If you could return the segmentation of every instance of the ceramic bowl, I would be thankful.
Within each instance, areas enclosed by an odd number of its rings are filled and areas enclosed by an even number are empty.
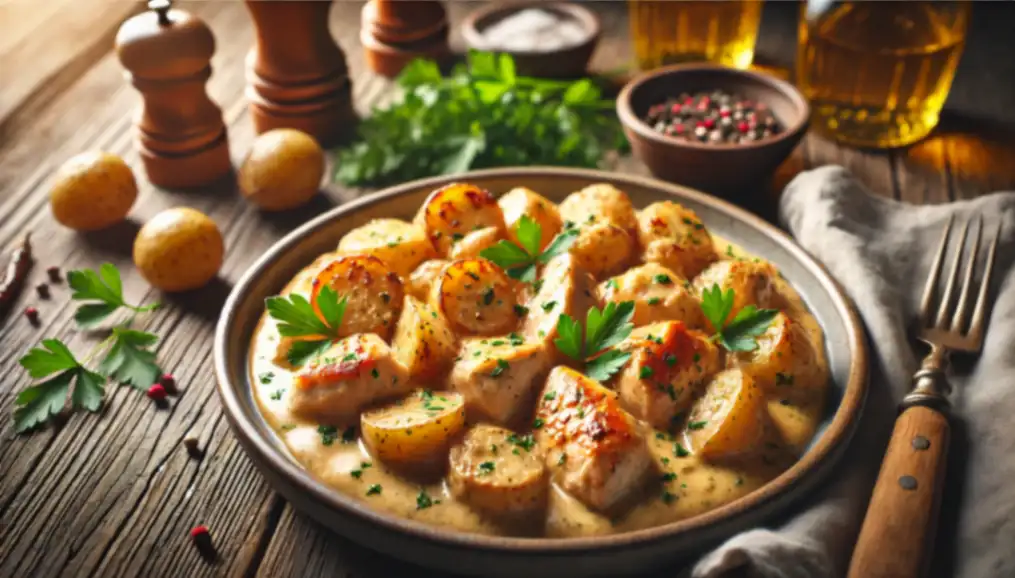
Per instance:
[[[517,73],[526,76],[552,78],[577,78],[586,74],[586,69],[600,37],[600,20],[594,13],[586,8],[575,4],[546,2],[536,0],[497,4],[477,10],[466,17],[460,28],[463,38],[470,49],[497,52],[506,52],[514,58]],[[582,41],[554,51],[533,50],[527,51],[520,50],[504,51],[490,45],[483,34],[484,30],[507,17],[527,9],[539,9],[554,13],[577,23],[585,33]]]
[[[788,157],[805,133],[809,123],[810,109],[804,96],[787,82],[759,73],[707,64],[692,64],[664,67],[635,77],[623,88],[616,101],[616,110],[635,155],[646,164],[655,177],[671,182],[683,184],[716,194],[728,196],[763,187],[776,168]],[[722,144],[716,145],[680,140],[657,132],[643,120],[650,107],[686,92],[711,91],[717,89],[768,105],[785,130],[772,137],[747,144]]]
[[[568,577],[627,575],[685,561],[735,533],[760,524],[791,506],[823,481],[845,449],[855,429],[866,394],[867,357],[860,324],[852,306],[823,268],[782,232],[753,215],[709,195],[646,178],[584,170],[549,168],[517,168],[488,170],[412,182],[375,193],[336,208],[299,227],[267,251],[239,280],[227,301],[217,327],[214,349],[218,387],[226,416],[242,447],[272,486],[301,511],[359,544],[395,557],[443,571],[489,576]],[[566,539],[496,537],[445,530],[370,509],[363,503],[328,487],[306,472],[293,458],[262,417],[253,398],[249,372],[249,344],[264,307],[264,298],[278,293],[291,277],[321,254],[334,249],[343,234],[378,217],[410,218],[429,192],[452,181],[468,181],[499,195],[516,186],[527,186],[558,202],[570,193],[595,182],[610,182],[628,193],[638,208],[659,200],[674,200],[693,208],[713,232],[772,261],[800,293],[824,329],[832,383],[826,418],[809,448],[797,463],[757,491],[696,517],[653,528],[609,536]]]

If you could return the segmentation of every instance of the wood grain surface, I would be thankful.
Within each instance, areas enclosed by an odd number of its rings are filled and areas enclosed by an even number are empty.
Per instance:
[[[46,194],[55,167],[83,150],[102,149],[122,156],[139,172],[141,164],[132,144],[131,118],[139,97],[124,80],[111,44],[120,21],[142,9],[142,3],[104,0],[0,0],[0,243],[4,256],[25,231],[33,231],[38,262],[30,280],[41,282],[46,267],[77,268],[112,262],[122,269],[127,300],[165,299],[168,304],[143,321],[146,328],[162,336],[158,351],[162,365],[176,375],[181,391],[164,410],[129,388],[110,386],[101,414],[75,413],[63,426],[15,437],[9,421],[16,393],[31,383],[16,361],[43,337],[62,338],[75,352],[87,351],[99,337],[74,329],[66,285],[54,285],[52,299],[43,302],[28,290],[16,307],[37,306],[42,322],[37,329],[15,314],[0,324],[0,576],[183,576],[431,576],[425,571],[400,564],[353,545],[294,512],[259,476],[230,433],[215,392],[210,343],[218,313],[232,283],[264,249],[308,218],[365,192],[333,185],[306,209],[270,217],[245,204],[233,188],[190,193],[160,191],[139,178],[140,195],[127,223],[99,234],[78,235],[55,224],[48,211]],[[1011,3],[993,3],[974,10],[974,29],[941,130],[930,139],[903,151],[872,153],[844,148],[814,135],[808,136],[769,186],[760,186],[747,205],[769,219],[774,213],[776,191],[800,170],[832,163],[845,165],[878,194],[917,203],[945,202],[1015,185],[1015,102],[1012,63],[995,55],[1015,53],[1014,40],[1004,25],[1013,15]],[[164,208],[190,205],[213,217],[224,233],[228,253],[219,277],[202,290],[171,297],[157,295],[130,265],[130,246],[140,224]],[[249,16],[240,2],[178,2],[179,6],[204,18],[216,35],[217,46],[209,92],[224,111],[234,163],[239,164],[254,136],[244,100],[244,58],[254,39]],[[336,2],[329,22],[350,63],[356,109],[362,114],[392,97],[391,83],[365,71],[358,36],[360,2]],[[768,3],[757,60],[785,68],[792,63],[795,49],[795,5]],[[600,2],[590,4],[604,16],[604,37],[592,63],[595,70],[610,71],[631,61],[624,4]],[[220,555],[218,563],[204,562],[189,542],[190,527],[206,523]],[[208,451],[202,462],[188,458],[181,440],[196,434]],[[449,18],[458,23],[476,3],[448,2]],[[639,163],[623,158],[616,169],[644,173]],[[452,46],[462,47],[460,36],[452,34]]]

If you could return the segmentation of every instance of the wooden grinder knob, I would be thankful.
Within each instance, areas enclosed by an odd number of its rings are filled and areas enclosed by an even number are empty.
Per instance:
[[[437,0],[402,1],[396,0],[370,0],[362,9],[361,39],[368,67],[376,73],[389,77],[397,76],[408,63],[417,58],[427,58],[440,61],[450,54],[448,42],[448,20],[443,5]]]
[[[143,104],[135,121],[137,126],[137,145],[149,179],[154,184],[168,188],[195,188],[213,183],[231,172],[226,128],[219,107],[207,96],[206,83],[211,75],[210,61],[215,49],[214,37],[206,24],[186,11],[171,9],[169,0],[151,0],[149,10],[128,20],[120,28],[115,40],[117,54],[132,83],[142,95]]]

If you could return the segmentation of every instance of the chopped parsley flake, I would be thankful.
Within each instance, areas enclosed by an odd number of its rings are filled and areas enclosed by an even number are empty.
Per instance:
[[[497,359],[497,366],[490,372],[490,377],[499,377],[505,370],[509,368],[509,363],[502,359]]]
[[[673,450],[676,457],[686,457],[690,455],[690,452],[685,448],[678,442],[673,445]]]
[[[432,506],[434,502],[425,490],[421,489],[416,499],[416,509],[421,510],[426,509]]]
[[[491,473],[495,470],[495,466],[494,462],[490,461],[486,461],[479,464],[478,468],[479,470],[479,475],[487,475]]]
[[[656,305],[660,303],[661,299],[657,297],[652,297],[647,300],[648,305]]]
[[[379,484],[372,484],[366,492],[367,496],[373,495],[377,495],[381,494],[382,490],[382,486]]]
[[[338,435],[337,427],[331,426],[319,425],[317,430],[321,437],[321,443],[326,446],[329,446],[333,444]]]
[[[659,284],[669,284],[673,282],[669,275],[665,274],[658,274],[654,276],[654,281]]]
[[[547,312],[551,310],[556,306],[557,302],[555,301],[550,301],[543,303],[541,306],[542,309]]]
[[[516,304],[514,307],[514,311],[517,316],[522,317],[528,313],[529,309],[524,306]]]
[[[704,428],[708,423],[707,419],[702,421],[689,422],[687,427],[691,430],[699,430]]]
[[[281,399],[285,389],[278,389],[270,394],[270,399],[277,401]]]
[[[259,380],[261,384],[270,384],[274,378],[274,373],[269,371],[259,374]]]
[[[647,366],[641,366],[639,374],[640,379],[647,379],[653,376],[654,371],[651,367]]]

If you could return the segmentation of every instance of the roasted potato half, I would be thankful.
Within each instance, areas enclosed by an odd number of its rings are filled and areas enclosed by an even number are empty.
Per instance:
[[[781,311],[775,318],[764,333],[757,338],[758,348],[752,351],[737,353],[733,362],[744,371],[752,376],[760,385],[773,392],[786,388],[801,386],[805,388],[820,384],[814,384],[814,379],[819,373],[817,354],[805,330]]]
[[[363,440],[373,455],[383,462],[397,466],[432,466],[445,462],[452,440],[465,428],[465,406],[461,396],[453,392],[433,392],[421,389],[396,403],[362,413],[360,421]]]
[[[733,306],[727,321],[732,318],[745,306],[754,305],[760,308],[769,307],[773,302],[775,291],[773,280],[777,272],[770,263],[738,260],[722,260],[714,263],[705,269],[693,282],[694,293],[700,297],[705,290],[717,285],[724,291],[732,289],[734,293]],[[711,323],[707,325],[711,330]]]
[[[562,228],[562,220],[556,205],[544,197],[526,187],[517,187],[500,197],[498,204],[502,210],[508,234],[513,242],[523,246],[516,233],[519,224],[524,216],[528,217],[540,226],[541,235],[539,245],[540,251],[544,250]]]
[[[505,227],[502,211],[491,193],[474,185],[463,183],[453,183],[432,192],[420,209],[415,219],[415,223],[422,227],[440,255],[447,257],[453,244],[462,239],[470,232],[489,227],[504,231]]]
[[[643,261],[659,263],[684,278],[691,279],[716,259],[711,236],[694,211],[672,201],[662,201],[647,206],[638,215],[638,240],[643,252]]]
[[[341,297],[345,297],[347,301],[342,323],[338,329],[338,336],[343,337],[358,333],[374,333],[386,340],[390,338],[401,309],[403,298],[403,286],[400,278],[379,259],[369,255],[343,256],[324,267],[314,278],[311,299],[317,312],[316,298],[326,284]]]
[[[635,210],[627,194],[610,184],[600,183],[591,185],[569,195],[559,206],[560,217],[565,221],[582,228],[598,223],[606,223],[613,224],[632,236],[636,233],[638,224]]]
[[[499,517],[513,517],[541,510],[545,507],[548,487],[548,474],[540,451],[531,435],[519,435],[500,427],[482,424],[470,430],[461,442],[450,450],[448,482],[452,493],[455,497],[488,514]]]
[[[455,336],[448,326],[446,319],[428,304],[410,296],[406,296],[392,342],[392,349],[396,359],[408,369],[410,377],[420,383],[439,378],[449,367],[456,354],[457,341]]]
[[[432,306],[446,317],[454,329],[469,335],[493,335],[510,331],[518,320],[514,308],[517,303],[513,283],[499,267],[484,259],[456,260],[445,267],[432,286],[429,300]]]
[[[493,246],[505,237],[503,230],[493,227],[487,227],[485,228],[476,230],[467,234],[460,240],[454,243],[449,252],[449,256],[451,260],[472,259],[479,258],[482,251]]]
[[[763,392],[751,376],[738,369],[728,369],[716,375],[707,386],[704,395],[696,401],[687,420],[684,435],[693,452],[705,458],[717,458],[732,457],[757,451],[763,434],[765,402]]]
[[[621,271],[635,258],[636,248],[635,239],[626,230],[607,222],[599,222],[579,229],[578,237],[571,247],[570,252],[575,258],[579,266],[593,274],[596,279],[602,279]]]
[[[406,277],[423,262],[436,256],[436,251],[422,229],[418,225],[397,219],[385,218],[372,221],[347,233],[340,241],[337,249],[340,253],[348,255],[360,254],[371,255],[378,258],[400,277]]]
[[[420,264],[416,269],[412,271],[405,284],[405,290],[410,295],[424,301],[428,300],[431,288],[434,282],[450,261],[439,259],[431,259]]]

